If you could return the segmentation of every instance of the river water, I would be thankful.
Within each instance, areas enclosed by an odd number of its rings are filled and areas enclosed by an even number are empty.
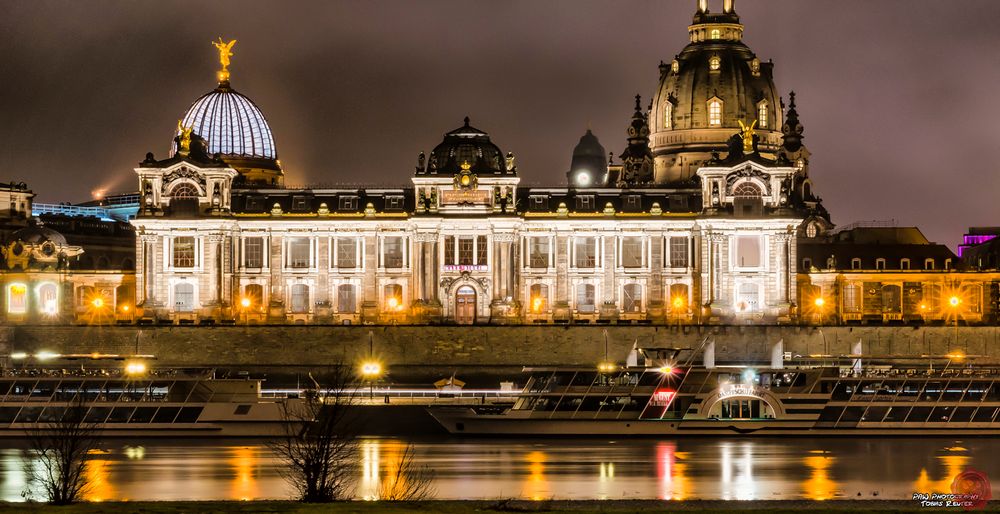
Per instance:
[[[414,441],[415,464],[433,469],[435,497],[443,499],[722,499],[726,500],[870,498],[908,499],[916,492],[950,492],[951,480],[969,467],[1000,478],[1000,439],[985,438],[953,439],[928,438],[692,439],[665,440],[567,440],[438,439]],[[263,444],[247,440],[221,441],[150,440],[146,441],[107,441],[89,462],[86,471],[89,500],[241,500],[290,497],[291,491],[280,475],[280,463]],[[399,439],[364,439],[358,452],[356,494],[360,498],[374,497],[380,481],[397,466],[407,442]],[[0,500],[20,501],[25,487],[25,453],[7,441],[0,450]]]

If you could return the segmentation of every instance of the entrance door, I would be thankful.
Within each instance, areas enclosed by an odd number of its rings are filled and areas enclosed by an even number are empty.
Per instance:
[[[456,291],[455,306],[455,321],[459,324],[466,324],[470,325],[475,322],[476,312],[476,292],[471,286],[463,286]]]

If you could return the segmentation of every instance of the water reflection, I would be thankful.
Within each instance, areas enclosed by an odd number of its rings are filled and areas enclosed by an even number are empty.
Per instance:
[[[835,458],[820,450],[809,452],[815,454],[803,458],[803,462],[809,470],[809,478],[802,483],[802,493],[805,498],[819,501],[832,499],[837,490],[837,483],[829,477],[829,469],[832,465]]]
[[[989,457],[1000,450],[1000,440],[980,439],[963,442],[928,439],[741,439],[719,440],[692,438],[660,441],[650,440],[605,441],[597,440],[458,440],[418,441],[413,444],[414,466],[427,466],[435,472],[434,489],[438,498],[469,498],[490,499],[516,497],[538,500],[571,498],[752,499],[828,499],[842,497],[908,498],[915,492],[947,492],[954,477],[969,467],[1000,477],[1000,462]],[[155,441],[106,444],[108,451],[92,455],[84,471],[90,486],[85,496],[93,501],[118,500],[235,499],[288,498],[293,493],[280,475],[279,462],[265,445],[253,442]],[[358,445],[356,497],[374,499],[384,490],[406,484],[403,461],[409,442],[395,439],[365,439]],[[39,463],[8,441],[7,448],[0,448],[0,500],[21,501],[26,479],[25,466]]]

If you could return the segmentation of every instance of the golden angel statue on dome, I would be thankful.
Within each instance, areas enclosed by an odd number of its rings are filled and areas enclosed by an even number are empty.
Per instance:
[[[222,66],[221,72],[226,73],[231,62],[230,59],[233,55],[231,51],[232,47],[237,43],[236,39],[232,40],[227,43],[226,44],[220,36],[217,41],[211,43],[219,50],[219,60]]]

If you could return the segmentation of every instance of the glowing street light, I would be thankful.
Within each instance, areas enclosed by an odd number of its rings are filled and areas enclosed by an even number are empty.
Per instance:
[[[96,309],[100,309],[104,307],[105,303],[103,298],[99,297],[95,297],[95,298],[91,300],[91,305]]]
[[[612,373],[617,369],[617,365],[611,362],[604,361],[598,364],[598,371],[602,373]]]
[[[243,309],[247,309],[251,307],[252,303],[251,299],[247,297],[243,297],[240,302],[241,305]]]
[[[961,298],[957,296],[951,296],[948,301],[950,306],[953,308],[957,308],[961,303]]]
[[[825,299],[822,297],[816,297],[814,301],[814,305],[818,308],[821,309],[824,307],[825,303]]]
[[[125,373],[131,376],[142,375],[146,373],[147,367],[145,363],[138,361],[131,361],[126,364],[125,369]]]

